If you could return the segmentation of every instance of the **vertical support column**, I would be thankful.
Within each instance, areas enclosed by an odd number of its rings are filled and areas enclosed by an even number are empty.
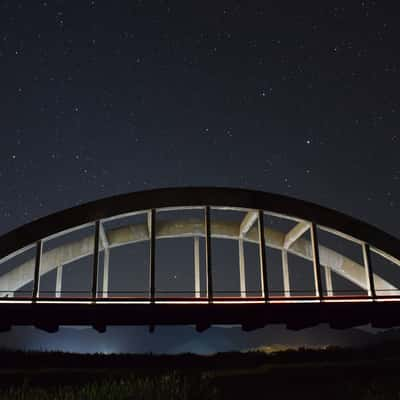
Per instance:
[[[99,255],[100,225],[100,221],[98,220],[95,225],[94,246],[93,262],[92,281],[92,298],[93,302],[95,300],[97,296],[98,284],[98,273]]]
[[[109,266],[110,252],[109,245],[106,233],[104,227],[102,223],[100,223],[100,238],[103,246],[104,254],[103,276],[102,291],[102,295],[103,299],[108,297],[109,285]]]
[[[63,266],[61,265],[57,267],[56,282],[56,290],[55,297],[57,298],[61,297],[62,285],[62,278]]]
[[[210,207],[206,205],[205,210],[205,241],[206,261],[207,283],[207,294],[209,303],[212,303],[213,299],[213,293],[212,274],[212,270],[211,259],[212,261],[211,252],[211,238],[210,215]]]
[[[314,280],[315,282],[315,295],[321,299],[323,296],[321,277],[320,264],[318,244],[317,229],[315,223],[311,223],[311,242],[313,257]]]
[[[244,247],[244,241],[242,237],[240,237],[238,241],[239,251],[239,264],[240,284],[240,293],[241,297],[247,297],[246,286],[245,266]]]
[[[32,296],[34,302],[38,298],[40,281],[40,268],[42,252],[43,244],[42,245],[42,240],[39,240],[36,244],[35,266],[34,275],[33,289]]]
[[[324,269],[325,276],[326,290],[327,296],[333,296],[334,292],[333,294],[332,274],[331,269],[325,266]]]
[[[261,291],[265,301],[267,303],[269,294],[268,292],[267,271],[266,261],[265,248],[264,223],[264,215],[262,210],[258,210],[258,222],[259,244],[259,255],[260,259],[261,279]]]
[[[194,240],[194,267],[195,287],[195,296],[196,298],[200,298],[201,293],[200,284],[200,256],[199,241],[199,237],[195,235]]]
[[[152,209],[148,211],[148,225],[150,244],[149,277],[149,286],[150,302],[153,303],[155,302],[155,228],[156,230],[155,223],[155,211],[156,210]]]
[[[104,298],[108,298],[109,284],[109,265],[110,253],[109,248],[104,248],[104,257],[103,276],[102,293],[102,297]]]
[[[363,243],[362,246],[364,265],[365,266],[366,280],[368,295],[369,296],[373,298],[371,299],[376,299],[377,295],[376,294],[375,285],[372,266],[371,262],[370,251],[369,245],[367,243]]]
[[[284,296],[286,297],[290,297],[291,293],[290,292],[290,280],[289,276],[288,259],[287,251],[286,249],[282,249],[282,266],[283,282]]]

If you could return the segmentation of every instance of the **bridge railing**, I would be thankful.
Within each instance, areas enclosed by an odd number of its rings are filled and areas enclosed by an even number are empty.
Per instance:
[[[94,221],[44,238],[0,260],[0,301],[84,300],[97,301],[194,301],[205,302],[232,301],[321,301],[353,299],[375,300],[400,297],[400,264],[398,260],[365,242],[341,232],[295,217],[262,210],[243,208],[199,205],[188,207],[172,207],[137,211]]]

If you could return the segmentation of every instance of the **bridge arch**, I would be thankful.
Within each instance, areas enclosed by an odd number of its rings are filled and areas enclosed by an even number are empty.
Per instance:
[[[201,304],[279,304],[321,302],[365,302],[394,301],[400,298],[400,281],[397,276],[400,270],[400,247],[397,239],[375,227],[333,210],[300,200],[269,193],[233,188],[188,187],[158,189],[121,195],[95,201],[44,217],[12,231],[0,237],[0,304],[28,304],[121,304]],[[191,240],[193,260],[191,288],[182,294],[177,291],[171,295],[159,290],[157,283],[157,251],[162,242],[169,240]],[[141,244],[146,246],[147,286],[140,291],[125,289],[122,295],[110,289],[110,272],[114,266],[109,256],[118,249]],[[235,242],[237,259],[234,263],[238,277],[235,291],[217,290],[214,267],[215,243],[221,240]],[[65,271],[83,271],[82,261],[89,262],[90,275],[85,275],[86,285],[84,290],[64,289]],[[258,290],[250,290],[246,269],[249,263],[246,252],[248,245],[257,250]],[[292,276],[296,274],[296,268],[309,278],[307,289],[296,290]],[[281,277],[279,290],[272,284],[277,268]],[[52,274],[54,287],[50,290],[42,290],[48,278]],[[341,290],[334,286],[341,280],[346,290]],[[275,266],[279,254],[279,269]],[[382,265],[389,265],[386,271]]]

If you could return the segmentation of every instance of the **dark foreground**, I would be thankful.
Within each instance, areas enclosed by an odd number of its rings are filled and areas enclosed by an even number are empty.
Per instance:
[[[248,397],[290,399],[400,399],[400,343],[394,342],[363,349],[348,349],[330,348],[323,350],[293,350],[269,354],[259,352],[241,353],[223,353],[212,356],[183,355],[175,356],[135,355],[84,355],[49,352],[1,352],[0,387],[0,399],[80,400],[145,399],[238,399],[242,400]]]

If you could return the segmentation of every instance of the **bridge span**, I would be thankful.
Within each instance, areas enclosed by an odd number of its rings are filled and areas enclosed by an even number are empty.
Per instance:
[[[199,187],[195,188],[167,188],[127,194],[99,200],[52,214],[16,229],[0,237],[0,329],[7,330],[13,325],[34,325],[48,331],[56,331],[60,325],[90,325],[103,332],[107,325],[141,325],[186,324],[194,325],[201,331],[213,324],[241,325],[246,331],[274,323],[282,323],[294,330],[326,322],[337,329],[370,323],[378,327],[400,326],[400,243],[398,239],[370,225],[335,211],[303,201],[274,194],[240,189]]]

